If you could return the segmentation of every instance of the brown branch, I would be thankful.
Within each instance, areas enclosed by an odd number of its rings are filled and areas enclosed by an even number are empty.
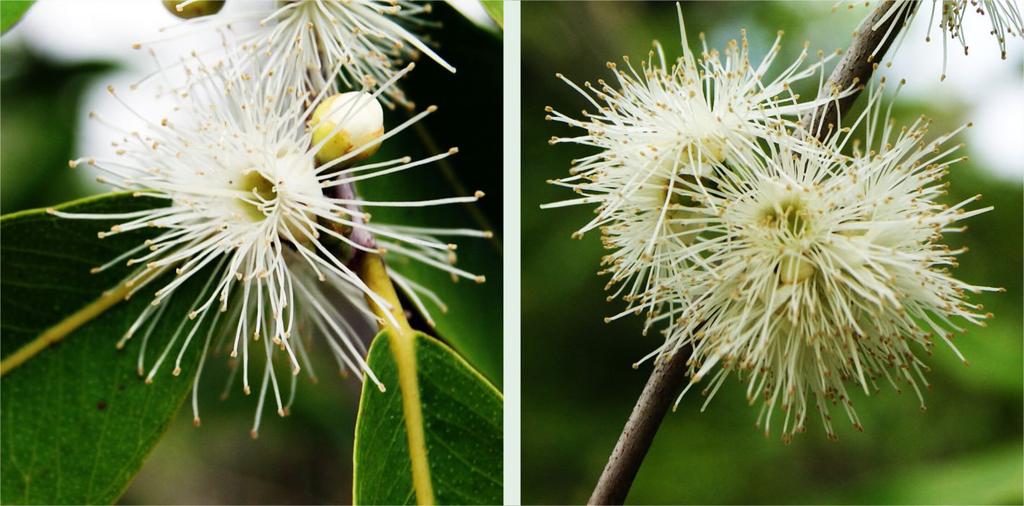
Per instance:
[[[837,129],[842,115],[846,113],[858,97],[863,87],[871,78],[875,69],[909,19],[918,6],[916,1],[887,0],[883,2],[865,19],[854,33],[852,43],[830,75],[822,92],[836,92],[854,87],[853,92],[821,107],[807,119],[805,126],[809,127],[819,140],[824,140],[831,132]],[[871,28],[879,23],[894,6],[896,10],[875,31]]]
[[[688,347],[669,357],[660,357],[637,402],[625,426],[589,500],[589,504],[623,504],[637,473],[670,406],[684,385],[688,369],[686,363],[690,355]],[[816,126],[816,136],[820,140],[836,129],[841,116],[846,113],[859,95],[863,84],[869,81],[875,69],[917,6],[917,2],[907,2],[900,6],[876,30],[872,29],[899,0],[887,0],[879,5],[854,33],[853,41],[828,79],[824,90],[844,90],[855,87],[852,93],[822,106],[805,120],[805,126]]]
[[[360,208],[357,204],[352,203],[343,206],[353,212],[352,220],[355,224],[364,226],[353,226],[349,237],[354,243],[369,249],[378,249],[372,233],[365,226],[365,222],[360,215],[362,212]],[[335,191],[335,198],[352,201],[356,199],[355,189],[353,183],[349,182],[336,186]]]
[[[680,392],[686,380],[686,363],[690,354],[688,347],[671,355],[659,357],[652,373],[639,397],[636,405],[628,420],[588,502],[590,505],[623,504],[633,481],[645,457],[665,415]]]

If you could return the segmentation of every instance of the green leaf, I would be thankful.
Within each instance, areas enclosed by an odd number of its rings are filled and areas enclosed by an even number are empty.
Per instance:
[[[497,24],[503,30],[503,0],[482,0],[482,4],[484,8],[491,17]]]
[[[0,33],[6,33],[25,13],[33,4],[35,0],[3,0],[0,4]]]
[[[112,503],[118,498],[167,427],[191,387],[200,347],[192,345],[182,361],[183,375],[172,377],[174,354],[149,386],[135,372],[141,339],[132,339],[122,351],[114,345],[151,299],[152,290],[143,290],[127,301],[116,303],[5,374],[0,381],[3,403],[0,409],[0,502],[6,504],[81,504]],[[128,271],[115,269],[90,275],[90,268],[104,263],[146,238],[150,232],[121,234],[98,241],[96,232],[110,228],[112,221],[58,219],[40,210],[11,214],[0,219],[0,268],[3,272],[0,336],[4,361],[48,329],[64,324],[121,282]],[[161,336],[170,335],[181,321],[200,285],[186,282],[155,327],[149,342],[148,366],[164,346]],[[62,205],[61,210],[96,213],[127,212],[162,205],[163,201],[117,193]],[[150,284],[161,287],[161,279]]]
[[[422,333],[414,333],[415,375],[418,380],[426,445],[425,451],[434,497],[438,504],[500,504],[502,500],[502,401],[500,393],[447,346]],[[400,361],[396,361],[388,332],[383,332],[374,339],[368,358],[369,365],[388,389],[382,393],[370,382],[364,383],[356,429],[353,488],[354,504],[409,504],[416,501],[403,407],[403,396],[398,379]],[[420,455],[423,449],[412,449],[413,454]]]

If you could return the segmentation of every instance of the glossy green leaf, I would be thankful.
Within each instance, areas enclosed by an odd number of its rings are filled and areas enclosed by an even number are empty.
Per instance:
[[[4,33],[16,23],[34,3],[34,0],[5,0],[0,3],[0,33]]]
[[[81,504],[112,503],[118,498],[167,427],[191,387],[199,347],[191,346],[182,363],[183,374],[174,378],[171,373],[174,364],[166,364],[149,386],[135,372],[141,339],[132,339],[122,351],[114,345],[151,299],[151,290],[143,290],[128,301],[117,303],[0,378],[3,402],[0,408],[0,502],[7,504]],[[97,231],[108,229],[114,222],[60,219],[39,210],[11,214],[0,219],[0,268],[2,272],[2,354],[5,359],[49,328],[98,299],[107,290],[118,285],[127,272],[118,269],[90,275],[90,268],[108,261],[145,238],[147,232],[122,234],[98,241]],[[180,322],[199,287],[194,282],[173,299],[151,334],[147,364],[151,364],[169,336]],[[97,213],[126,212],[162,204],[159,200],[115,194],[69,203],[62,210]]]
[[[502,499],[502,399],[499,392],[448,347],[425,334],[417,333],[414,341],[416,373],[421,401],[426,444],[426,454],[434,497],[438,504],[500,504]],[[364,383],[356,429],[354,487],[354,503],[359,504],[409,504],[416,501],[411,472],[410,455],[402,403],[402,392],[398,385],[398,367],[386,332],[378,335],[371,346],[368,363],[388,389],[382,393],[370,382]]]

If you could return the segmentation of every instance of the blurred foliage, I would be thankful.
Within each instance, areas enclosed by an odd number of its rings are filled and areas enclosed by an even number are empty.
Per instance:
[[[302,380],[290,416],[283,420],[274,415],[264,417],[258,441],[249,437],[256,400],[233,392],[227,400],[219,401],[220,388],[228,379],[227,356],[211,357],[204,372],[200,403],[203,419],[202,428],[194,429],[188,408],[181,412],[120,501],[124,503],[191,504],[222,503],[247,504],[334,504],[351,502],[352,442],[361,383],[354,378],[339,378],[331,373],[337,367],[329,355],[311,357],[320,378],[318,386]],[[463,282],[437,289],[445,298],[449,289],[467,309],[455,313],[455,301],[445,323],[454,332],[473,332],[467,345],[456,349],[499,386],[501,378],[501,300],[500,255],[502,195],[501,190],[501,88],[500,41],[494,34],[481,30],[446,5],[437,4],[431,17],[442,21],[442,27],[426,29],[441,55],[459,69],[452,75],[423,58],[403,86],[421,108],[436,103],[440,110],[425,120],[423,132],[412,129],[391,140],[375,160],[393,154],[423,157],[438,151],[424,146],[424,133],[441,149],[458,145],[460,152],[446,169],[431,164],[406,173],[419,172],[411,187],[390,187],[404,176],[393,177],[381,187],[359,187],[370,199],[387,191],[388,201],[400,198],[432,198],[482,190],[488,195],[472,211],[469,206],[423,209],[380,209],[374,212],[375,220],[495,230],[496,240],[460,239],[459,263],[462,268],[488,276],[485,285]],[[82,155],[78,141],[88,111],[82,109],[83,94],[100,74],[117,68],[110,62],[59,63],[5,36],[2,40],[2,171],[0,203],[3,213],[57,204],[97,191],[86,170],[68,170],[67,159]],[[388,114],[386,120],[391,127],[406,119],[404,110]]]
[[[3,62],[0,78],[0,100],[3,104],[3,113],[0,117],[0,127],[3,137],[3,148],[0,153],[0,211],[4,214],[23,209],[58,203],[86,195],[86,187],[81,179],[66,169],[75,143],[77,126],[83,117],[80,105],[84,91],[99,75],[113,69],[113,64],[98,62],[60,63],[36,54],[29,49],[4,43],[0,58]]]
[[[862,392],[853,399],[866,431],[861,434],[836,418],[839,442],[828,442],[817,419],[809,419],[808,430],[786,447],[777,432],[767,439],[754,425],[758,409],[746,406],[742,383],[729,380],[703,414],[699,395],[688,397],[664,422],[629,496],[630,503],[922,503],[1022,503],[1022,487],[1022,354],[1022,182],[1000,179],[973,160],[952,167],[950,203],[981,192],[995,211],[971,219],[967,233],[947,235],[949,244],[970,246],[955,274],[969,283],[1005,287],[1008,292],[975,297],[997,316],[986,328],[972,327],[955,341],[972,365],[964,367],[950,350],[936,343],[924,414],[910,392],[898,395],[888,387],[867,399]],[[611,77],[604,64],[629,54],[636,61],[648,53],[652,39],[660,39],[669,57],[681,54],[675,6],[667,3],[529,3],[522,7],[523,86],[522,113],[523,202],[522,357],[522,475],[524,503],[579,503],[586,500],[648,375],[649,366],[633,371],[630,365],[657,345],[658,335],[641,336],[639,317],[604,324],[601,317],[619,312],[623,303],[605,301],[604,277],[595,276],[602,251],[597,233],[574,242],[569,235],[593,216],[588,207],[539,210],[539,204],[570,198],[572,194],[543,182],[567,174],[570,160],[589,153],[573,145],[548,146],[548,137],[572,133],[565,126],[544,121],[544,105],[572,114],[588,106],[582,97],[553,76],[557,71],[578,82]],[[691,47],[699,49],[697,33],[706,31],[709,47],[722,47],[746,27],[754,60],[764,56],[780,28],[786,31],[775,70],[781,70],[796,58],[806,38],[812,50],[845,47],[864,10],[831,13],[831,2],[686,2],[683,6]],[[923,112],[934,118],[933,136],[953,129],[970,118],[964,104],[902,101],[897,108],[897,121],[904,122]]]

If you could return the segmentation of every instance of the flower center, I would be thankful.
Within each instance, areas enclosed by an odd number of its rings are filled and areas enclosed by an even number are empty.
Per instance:
[[[245,216],[255,222],[261,221],[267,217],[263,210],[263,206],[255,203],[254,200],[269,201],[274,201],[277,197],[275,189],[275,184],[260,173],[259,171],[252,170],[242,175],[238,182],[239,188],[246,192],[251,192],[252,196],[246,199],[238,199],[238,202]]]
[[[764,225],[770,227],[776,227],[798,237],[802,235],[807,231],[809,222],[808,212],[803,202],[797,197],[786,197],[775,205],[762,209],[760,218]]]
[[[797,196],[787,196],[774,205],[761,209],[761,223],[766,227],[779,231],[783,237],[802,238],[809,230],[810,214],[803,201]],[[781,258],[777,268],[781,284],[787,285],[800,283],[810,278],[816,271],[814,264],[799,253],[790,252]]]
[[[725,160],[726,150],[725,140],[720,136],[712,133],[697,139],[691,144],[686,147],[686,157],[695,160],[699,159],[703,164],[720,163]]]

